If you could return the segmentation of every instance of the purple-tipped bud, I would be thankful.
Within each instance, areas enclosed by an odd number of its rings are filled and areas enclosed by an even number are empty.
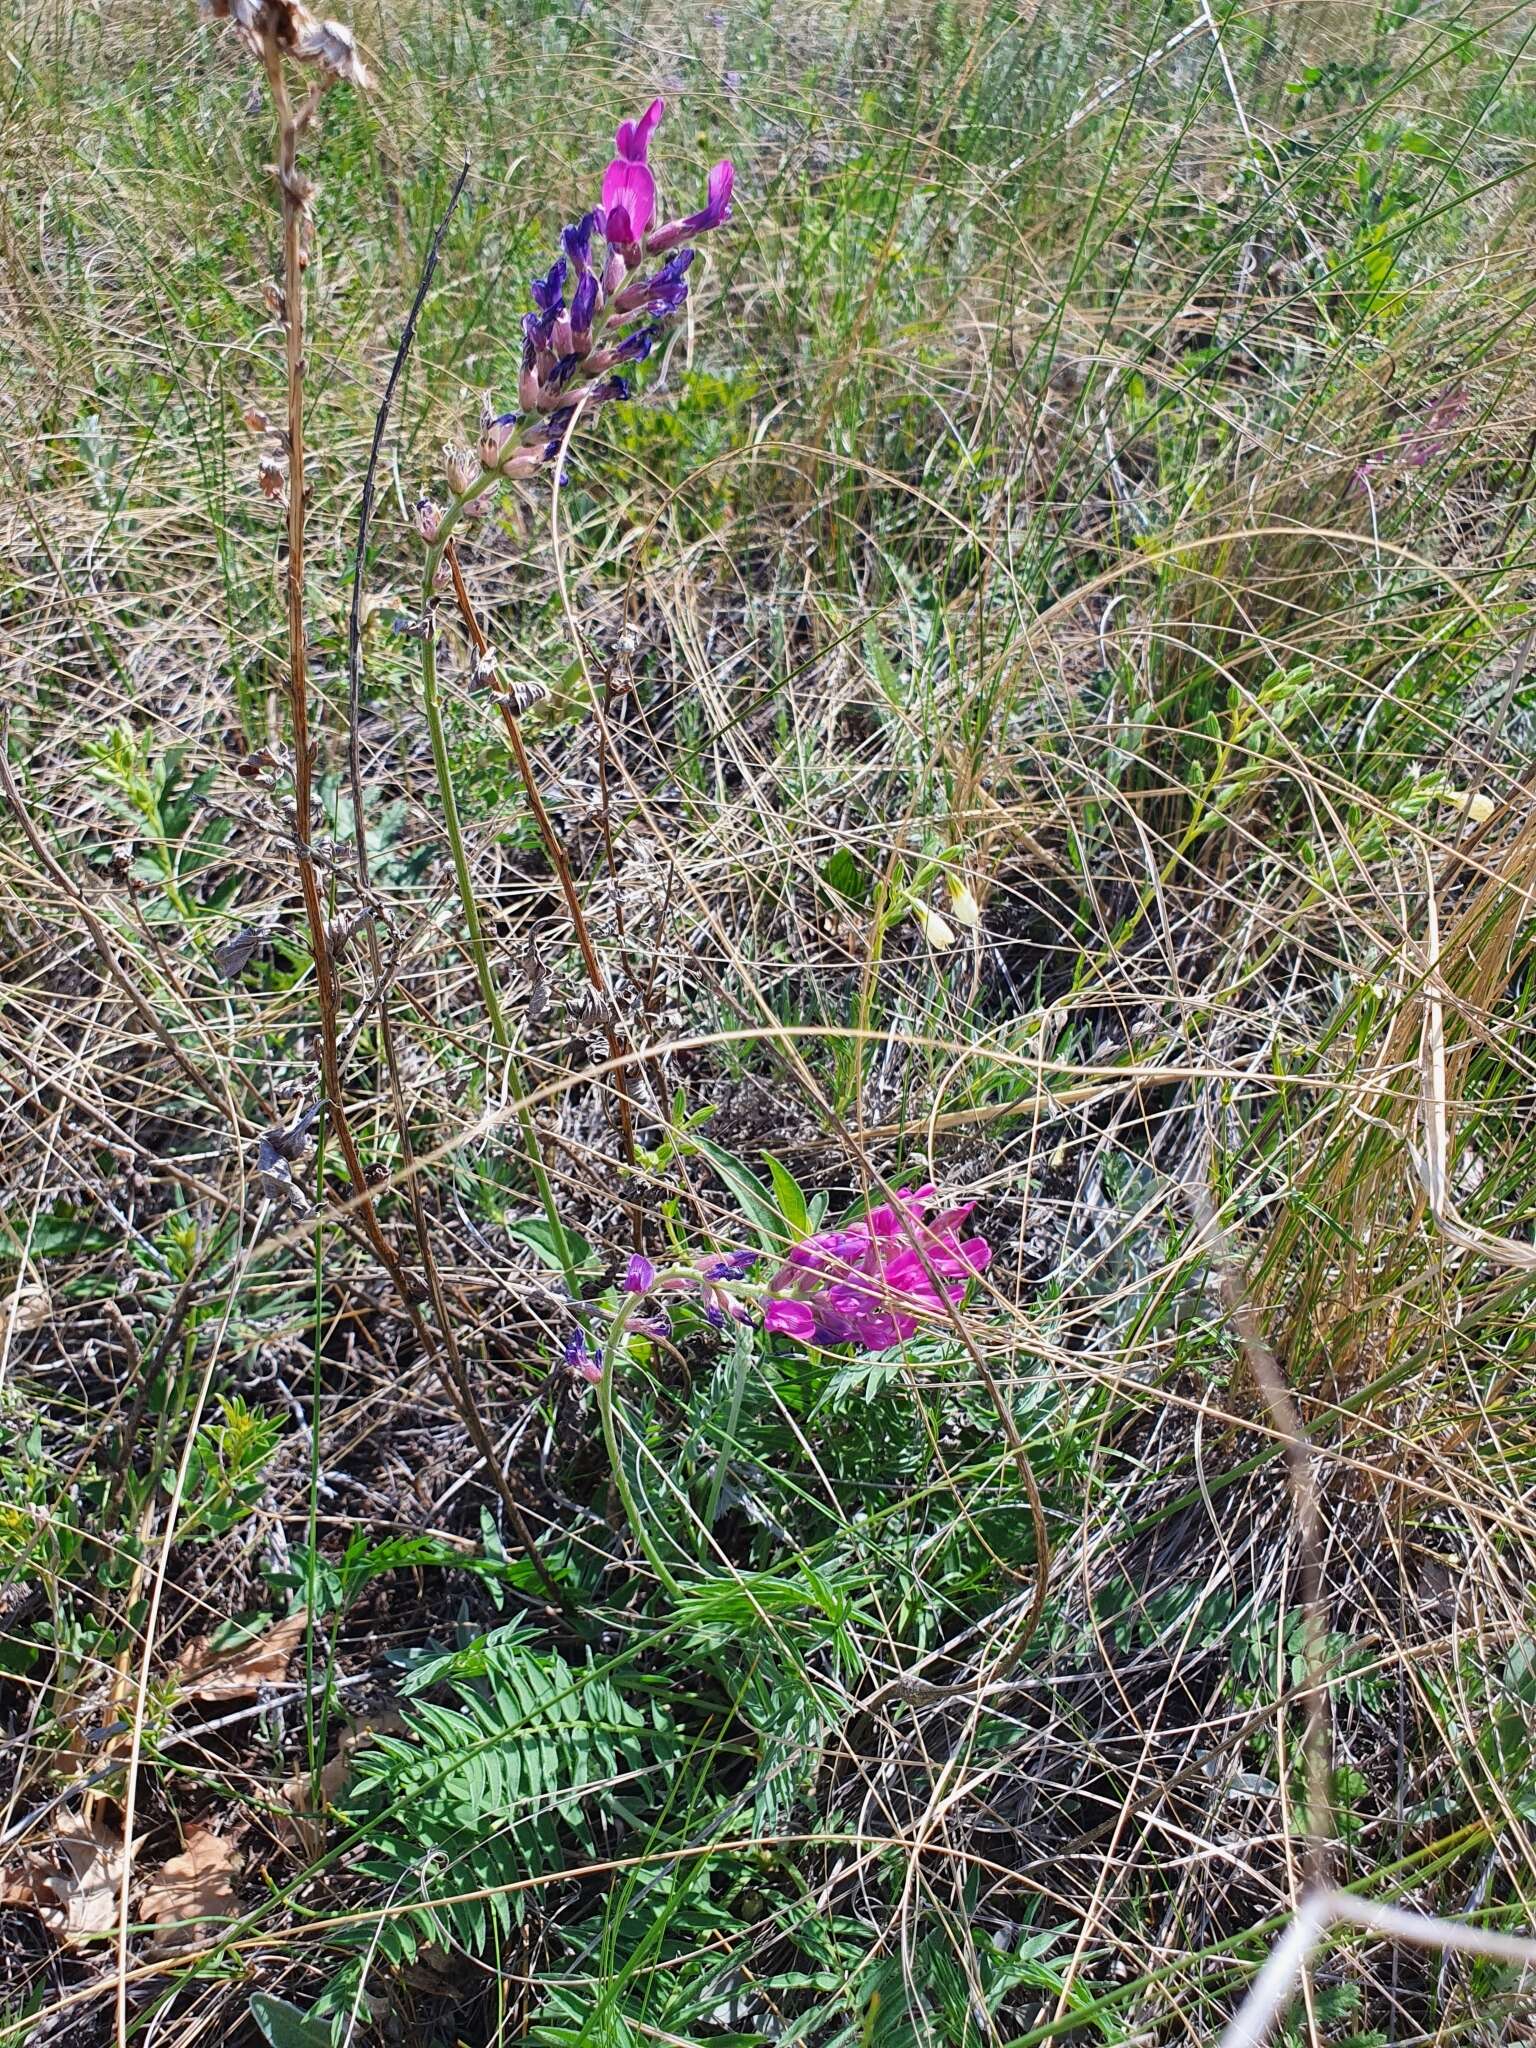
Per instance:
[[[731,219],[734,182],[734,166],[730,160],[722,160],[711,169],[708,180],[706,205],[696,212],[658,228],[646,241],[649,254],[663,254],[691,236],[714,229]]]
[[[562,243],[565,253],[578,277],[584,277],[589,270],[592,236],[598,221],[598,209],[591,209],[575,223],[567,226],[562,230]]]
[[[578,1328],[571,1333],[564,1346],[564,1364],[569,1371],[590,1383],[596,1383],[602,1379],[601,1363],[591,1354],[584,1332]]]
[[[654,326],[647,326],[637,330],[620,342],[610,354],[612,362],[639,362],[645,360],[656,342],[659,330]]]
[[[694,259],[695,251],[688,247],[671,256],[650,279],[636,279],[617,294],[613,304],[614,315],[622,319],[642,310],[655,317],[667,317],[679,310],[687,296],[686,272]]]
[[[518,415],[509,412],[483,419],[479,450],[482,467],[488,471],[498,468],[515,431]]]
[[[672,1327],[671,1318],[663,1312],[654,1315],[630,1317],[627,1327],[632,1333],[660,1341],[670,1338]]]
[[[727,1252],[702,1255],[696,1262],[700,1274],[710,1280],[719,1281],[740,1278],[752,1270],[763,1255],[750,1247]]]
[[[562,312],[553,320],[550,336],[550,346],[557,357],[563,357],[572,353],[572,323],[568,314]]]
[[[443,516],[441,506],[424,494],[418,498],[415,510],[416,525],[419,536],[429,546],[437,541],[441,528]]]
[[[628,268],[623,255],[614,247],[606,260],[602,275],[602,286],[605,304],[621,286],[627,273]]]
[[[574,343],[584,349],[588,341],[597,306],[598,280],[593,272],[585,270],[573,294],[569,323]]]
[[[525,411],[536,410],[539,398],[539,380],[537,370],[537,350],[534,331],[537,325],[536,317],[528,314],[524,319],[524,341],[519,371],[518,386],[519,405]]]
[[[630,1255],[622,1285],[624,1293],[643,1294],[650,1291],[654,1284],[656,1275],[654,1263],[646,1256],[638,1252]]]
[[[542,314],[552,314],[563,308],[563,288],[567,272],[567,265],[565,256],[557,257],[544,277],[536,277],[530,280],[530,288],[536,305]]]

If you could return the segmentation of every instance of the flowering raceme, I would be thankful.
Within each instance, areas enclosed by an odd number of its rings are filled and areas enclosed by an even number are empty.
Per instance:
[[[631,1254],[619,1288],[637,1307],[643,1297],[654,1297],[655,1312],[644,1316],[624,1310],[624,1327],[638,1335],[666,1339],[672,1327],[662,1299],[688,1297],[714,1328],[753,1321],[753,1304],[761,1303],[763,1328],[804,1342],[879,1351],[912,1337],[920,1323],[942,1321],[963,1300],[970,1280],[991,1262],[991,1247],[982,1236],[960,1234],[975,1203],[950,1205],[931,1215],[938,1198],[932,1185],[899,1191],[892,1204],[879,1206],[846,1228],[818,1232],[795,1244],[765,1287],[748,1277],[765,1256],[752,1248],[705,1254],[664,1272],[644,1253]],[[567,1343],[564,1363],[578,1376],[596,1383],[603,1370],[580,1330]]]
[[[686,277],[696,251],[678,245],[731,219],[735,167],[726,159],[710,170],[704,208],[656,228],[656,180],[648,160],[650,142],[666,108],[657,97],[637,120],[621,121],[615,136],[616,154],[604,174],[600,202],[563,230],[560,252],[546,272],[530,281],[534,308],[523,318],[517,411],[497,413],[489,402],[482,414],[478,449],[480,470],[471,480],[447,469],[452,518],[479,510],[485,487],[498,478],[526,476],[559,457],[571,425],[605,404],[628,399],[632,389],[625,371],[651,354],[666,323],[680,313],[690,292]],[[429,547],[453,520],[429,499],[418,510],[418,523]],[[643,268],[650,257],[666,258],[651,273]]]
[[[899,1191],[893,1204],[877,1206],[860,1221],[846,1228],[820,1232],[795,1245],[767,1287],[764,1327],[809,1343],[857,1345],[863,1351],[881,1350],[912,1337],[920,1322],[945,1319],[948,1306],[961,1302],[970,1279],[989,1264],[992,1248],[981,1236],[961,1237],[961,1228],[975,1204],[955,1205],[928,1216],[938,1197],[933,1186]]]

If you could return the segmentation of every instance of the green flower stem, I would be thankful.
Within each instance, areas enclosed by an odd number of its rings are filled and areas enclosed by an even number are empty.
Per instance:
[[[556,1257],[573,1300],[580,1292],[574,1256],[559,1217],[552,1186],[542,1155],[525,1076],[505,1021],[475,901],[448,754],[438,694],[435,631],[430,619],[422,644],[422,695],[437,780],[467,938],[481,994],[497,1047],[504,1060],[515,1095],[518,1121]],[[462,510],[462,500],[445,516],[440,541],[429,554],[425,590],[429,613],[438,563],[451,518]]]
[[[655,1546],[626,1473],[618,1441],[613,1402],[615,1370],[630,1313],[637,1297],[629,1297],[621,1304],[608,1331],[601,1357],[601,1371],[595,1391],[604,1440],[615,1485],[631,1532],[662,1587],[679,1604],[684,1597],[680,1583]]]

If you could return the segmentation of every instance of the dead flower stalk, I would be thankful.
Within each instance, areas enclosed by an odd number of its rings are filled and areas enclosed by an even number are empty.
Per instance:
[[[306,242],[313,188],[298,165],[299,142],[313,123],[326,91],[341,82],[365,90],[371,81],[349,31],[336,20],[319,21],[294,0],[209,0],[206,10],[214,19],[228,20],[264,66],[277,124],[276,176],[282,211],[282,280],[274,301],[285,335],[286,400],[283,440],[288,465],[286,594],[289,709],[293,735],[296,860],[315,970],[325,1108],[343,1157],[358,1214],[370,1244],[391,1278],[418,1340],[438,1371],[502,1501],[510,1523],[550,1596],[558,1598],[475,1400],[450,1324],[442,1317],[440,1338],[426,1323],[419,1306],[427,1290],[410,1276],[380,1224],[345,1102],[340,1049],[340,994],[328,915],[312,843],[314,742],[309,721],[305,574],[304,281]],[[308,68],[309,84],[297,103],[291,89],[290,64]]]

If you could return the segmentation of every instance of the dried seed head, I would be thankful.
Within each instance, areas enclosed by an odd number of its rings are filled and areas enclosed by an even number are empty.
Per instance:
[[[505,686],[497,693],[497,702],[506,706],[515,716],[520,716],[549,698],[550,690],[545,684],[535,679],[520,679]]]
[[[245,780],[271,785],[291,771],[292,763],[286,749],[267,745],[247,754],[235,765],[235,773]]]
[[[280,500],[284,495],[286,479],[282,465],[271,456],[264,456],[258,466],[257,477],[263,495],[270,500]]]
[[[610,1030],[618,1022],[618,1009],[610,996],[589,987],[583,994],[577,1021],[579,1030]]]
[[[260,55],[268,46],[324,69],[330,81],[343,81],[365,91],[372,81],[349,28],[335,19],[318,20],[300,0],[201,0],[201,11],[211,19],[229,21],[253,54]]]
[[[474,452],[461,444],[449,443],[443,448],[443,473],[449,491],[454,498],[463,498],[480,479],[480,464]]]
[[[470,682],[472,688],[490,687],[494,685],[498,669],[498,658],[494,648],[487,647],[475,653],[471,671]]]
[[[300,31],[295,52],[303,60],[317,62],[336,80],[348,83],[360,90],[367,90],[372,84],[371,76],[358,54],[354,37],[345,25],[333,18],[317,22],[311,19]]]
[[[242,415],[243,423],[252,433],[259,434],[267,432],[270,427],[270,419],[266,412],[253,404],[248,404],[243,410]]]
[[[286,320],[286,299],[283,290],[275,281],[269,280],[263,282],[262,290],[264,303],[269,313],[275,318],[281,320]]]

